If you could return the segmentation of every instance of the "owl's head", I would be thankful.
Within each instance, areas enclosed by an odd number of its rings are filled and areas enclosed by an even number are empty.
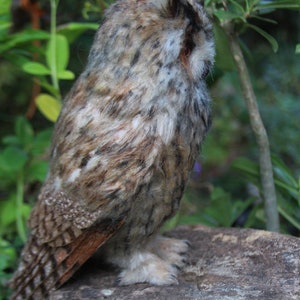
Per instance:
[[[182,34],[178,34],[177,41],[179,42],[180,50],[179,56],[180,60],[187,70],[190,75],[195,79],[204,79],[209,72],[214,62],[215,51],[213,38],[212,25],[203,8],[203,1],[199,0],[140,0],[140,2],[156,6],[160,12],[160,16],[166,20],[170,20],[170,32],[172,26],[177,26],[181,24],[180,26],[183,30]]]
[[[203,5],[201,0],[149,0],[161,10],[163,16],[167,18],[180,21],[180,20],[184,20],[184,32],[181,38],[181,43],[180,60],[188,70],[192,74],[194,78],[205,78],[213,64],[215,52],[212,27],[211,23],[204,10]]]
[[[200,0],[118,0],[107,10],[104,23],[96,35],[96,39],[90,55],[89,67],[103,71],[108,66],[114,70],[108,69],[106,78],[112,76],[116,81],[116,74],[121,81],[128,77],[128,73],[135,74],[140,78],[146,78],[146,72],[153,80],[163,66],[169,66],[184,67],[182,75],[188,74],[190,81],[198,81],[204,79],[212,66],[215,54],[212,27],[211,23],[204,10]],[[106,65],[108,60],[110,64]]]

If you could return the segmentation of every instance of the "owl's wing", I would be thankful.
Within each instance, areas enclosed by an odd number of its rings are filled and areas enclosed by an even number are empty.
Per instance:
[[[152,128],[141,116],[117,118],[114,114],[102,113],[101,118],[91,119],[89,116],[91,112],[82,110],[83,116],[79,113],[72,115],[72,111],[69,107],[68,113],[63,111],[55,129],[53,155],[49,175],[42,189],[37,203],[32,212],[29,222],[31,230],[31,237],[24,251],[20,271],[16,274],[13,285],[18,288],[18,293],[22,295],[30,284],[34,286],[34,290],[49,290],[62,284],[100,247],[121,229],[130,210],[133,197],[139,193],[142,187],[150,181],[154,167],[162,145],[161,139],[152,134]]]
[[[130,210],[132,198],[138,195],[142,186],[147,184],[151,179],[154,170],[159,168],[158,157],[161,153],[163,143],[160,138],[151,134],[147,124],[141,120],[131,120],[115,125],[111,118],[111,122],[99,126],[90,124],[83,136],[80,128],[72,134],[74,142],[67,139],[57,143],[57,149],[55,149],[55,156],[52,160],[50,174],[39,196],[38,202],[32,213],[29,223],[32,233],[42,242],[54,246],[61,246],[69,244],[85,230],[104,220],[111,220],[112,225],[125,218]]]
[[[33,234],[37,236],[41,241],[57,246],[67,244],[73,240],[72,236],[78,237],[83,229],[89,228],[97,222],[109,219],[114,222],[126,217],[131,205],[131,199],[137,194],[141,187],[150,181],[154,168],[159,168],[158,158],[166,144],[157,132],[157,121],[153,116],[153,111],[147,112],[140,111],[141,101],[147,98],[145,88],[141,88],[139,82],[134,82],[130,79],[110,87],[112,80],[95,83],[94,74],[90,74],[88,78],[79,79],[66,99],[60,116],[56,124],[52,143],[53,147],[49,174],[46,182],[39,196],[39,201],[31,216],[29,224]],[[74,231],[62,239],[58,236],[66,233],[71,226]],[[90,82],[94,82],[93,88],[89,87]],[[45,216],[41,212],[45,211]]]

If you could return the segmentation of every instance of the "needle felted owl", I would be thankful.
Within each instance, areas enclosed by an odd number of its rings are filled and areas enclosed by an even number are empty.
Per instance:
[[[20,265],[12,281],[12,286],[15,290],[14,299],[46,299],[51,290],[60,287],[98,248],[104,260],[121,268],[118,282],[122,285],[144,282],[157,285],[177,284],[176,272],[185,263],[182,255],[188,251],[188,242],[159,236],[158,232],[163,223],[176,213],[191,170],[210,124],[209,98],[206,87],[205,78],[213,64],[214,50],[212,27],[198,0],[119,0],[108,9],[103,23],[96,35],[86,67],[66,98],[54,131],[49,172],[29,220],[31,234],[22,254]]]

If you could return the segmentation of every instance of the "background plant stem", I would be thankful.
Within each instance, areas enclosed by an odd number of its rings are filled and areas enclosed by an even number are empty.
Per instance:
[[[261,181],[263,195],[264,199],[266,219],[266,230],[278,232],[279,230],[279,218],[277,208],[277,202],[273,174],[268,137],[260,115],[255,94],[251,82],[246,64],[238,41],[238,38],[228,27],[224,29],[228,32],[229,42],[238,73],[244,98],[246,103],[249,114],[251,126],[252,126],[259,149],[259,161]]]
[[[51,51],[52,57],[53,55],[52,61],[55,61],[56,53],[56,17],[58,1],[54,0],[51,0],[51,24],[50,33],[51,47],[52,47]],[[57,73],[56,64],[52,64],[51,67],[51,75],[52,83],[54,87],[58,92],[59,90],[59,85],[57,77]]]
[[[22,213],[23,198],[24,192],[24,185],[23,170],[19,173],[17,181],[16,205],[17,209],[16,210],[16,216],[17,230],[19,235],[23,242],[27,241],[26,240],[26,230],[24,224]]]

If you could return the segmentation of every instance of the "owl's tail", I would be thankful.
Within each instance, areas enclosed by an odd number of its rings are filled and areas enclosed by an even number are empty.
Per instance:
[[[55,258],[54,249],[45,244],[39,245],[34,237],[30,237],[22,253],[20,264],[10,283],[10,287],[16,292],[12,295],[11,299],[47,299],[50,290],[59,286],[59,275],[64,267],[63,263],[59,264]]]
[[[86,230],[69,244],[61,247],[53,247],[46,243],[40,244],[34,236],[30,237],[22,253],[20,264],[10,283],[10,287],[15,291],[10,299],[48,299],[51,291],[57,289],[71,277],[88,258],[92,256],[94,252],[106,242],[121,226],[123,222],[117,224],[115,223],[113,227],[109,226],[95,226]]]

